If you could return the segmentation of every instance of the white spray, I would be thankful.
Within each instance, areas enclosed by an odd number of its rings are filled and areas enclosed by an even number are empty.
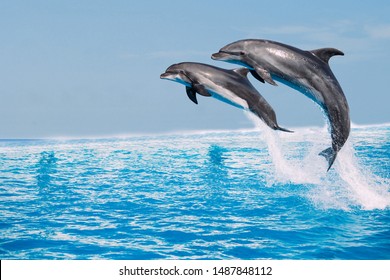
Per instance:
[[[363,165],[356,156],[351,140],[348,140],[340,151],[333,167],[327,172],[327,163],[325,159],[317,154],[331,144],[329,134],[326,128],[304,128],[296,129],[295,133],[287,133],[272,130],[251,113],[246,113],[247,117],[253,122],[257,130],[261,133],[261,137],[266,143],[274,171],[267,179],[270,185],[277,183],[288,183],[310,185],[310,192],[303,194],[319,207],[324,208],[334,208],[348,210],[352,208],[356,208],[367,210],[390,208],[390,185],[389,179],[381,178],[370,172],[369,167]]]

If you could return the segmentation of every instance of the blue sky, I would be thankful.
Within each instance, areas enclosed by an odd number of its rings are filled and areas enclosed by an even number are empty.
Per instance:
[[[21,138],[102,136],[141,133],[156,133],[183,130],[226,129],[250,128],[252,124],[240,110],[211,98],[198,97],[199,105],[194,104],[187,98],[183,85],[159,79],[159,75],[171,64],[184,61],[196,61],[233,69],[234,65],[210,60],[211,54],[232,41],[248,38],[261,38],[279,41],[304,49],[334,47],[344,51],[345,57],[332,57],[330,64],[344,91],[350,105],[352,122],[359,124],[385,123],[390,121],[388,80],[390,71],[390,4],[386,1],[263,1],[259,0],[221,1],[198,0],[194,1],[69,1],[34,1],[2,0],[0,6],[0,138]],[[309,126],[323,126],[324,120],[321,111],[306,97],[283,85],[276,87],[250,80],[275,109],[279,124],[284,127]]]

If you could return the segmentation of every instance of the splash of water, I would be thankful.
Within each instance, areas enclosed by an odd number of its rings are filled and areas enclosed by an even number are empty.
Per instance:
[[[256,117],[253,114],[247,113],[247,117],[252,121],[256,128],[260,133],[262,138],[266,143],[270,157],[274,169],[269,180],[283,183],[306,184],[319,184],[321,181],[324,174],[323,170],[326,169],[326,162],[319,157],[314,148],[319,146],[318,135],[310,132],[310,128],[303,136],[300,132],[291,133],[281,132],[272,130]],[[301,152],[292,153],[291,144],[299,145],[302,141],[308,142],[311,144],[311,148],[308,153],[303,156]]]
[[[291,134],[272,130],[252,114],[246,113],[247,117],[251,120],[267,145],[270,158],[274,169],[269,176],[268,180],[269,184],[282,183],[302,184],[310,186],[309,192],[305,194],[313,203],[322,208],[332,208],[348,210],[352,208],[357,208],[367,210],[390,208],[390,187],[389,180],[375,175],[371,172],[369,167],[363,165],[356,156],[356,153],[349,139],[339,153],[333,168],[327,173],[327,163],[325,159],[317,154],[330,145],[329,134],[326,128],[309,128],[297,129],[295,133]]]
[[[355,151],[350,141],[348,141],[338,155],[338,164],[335,166],[337,173],[344,184],[343,185],[347,190],[350,197],[353,200],[364,209],[370,210],[373,209],[384,209],[390,206],[389,180],[375,175],[371,172],[369,167],[364,166],[355,155]]]

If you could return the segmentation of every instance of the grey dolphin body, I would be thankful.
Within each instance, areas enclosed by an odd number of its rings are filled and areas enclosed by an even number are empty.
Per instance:
[[[328,63],[331,56],[344,54],[340,51],[332,48],[327,48],[309,51],[305,51],[288,45],[272,41],[251,39],[249,40],[241,40],[225,46],[219,52],[212,55],[212,59],[225,61],[238,64],[243,65],[249,69],[255,78],[262,82],[267,82],[276,86],[274,79],[298,90],[318,104],[323,110],[329,121],[331,130],[332,146],[319,153],[328,160],[328,171],[336,158],[338,152],[344,145],[350,133],[350,126],[349,107],[345,96],[337,80],[331,70]]]
[[[275,112],[268,102],[263,98],[250,82],[247,77],[248,69],[244,68],[240,68],[232,70],[228,70],[205,64],[190,62],[184,62],[182,63],[174,64],[167,68],[166,72],[161,74],[160,78],[175,81],[185,85],[187,94],[192,101],[197,104],[196,93],[205,96],[211,96],[234,106],[248,110],[252,112],[267,124],[271,128],[275,130],[280,130],[290,132],[289,130],[282,128],[277,124]]]

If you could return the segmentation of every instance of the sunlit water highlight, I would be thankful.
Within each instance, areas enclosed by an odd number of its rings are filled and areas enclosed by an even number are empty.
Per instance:
[[[333,168],[326,173],[327,163],[318,153],[331,145],[327,128],[296,128],[294,134],[272,131],[258,123],[256,129],[243,131],[205,132],[90,140],[30,140],[0,141],[0,233],[0,259],[264,259],[390,259],[390,206],[389,183],[390,125],[354,127],[349,140],[340,152]]]

